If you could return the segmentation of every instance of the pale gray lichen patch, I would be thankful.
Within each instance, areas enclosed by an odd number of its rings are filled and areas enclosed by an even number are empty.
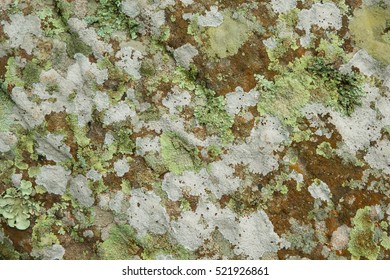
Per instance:
[[[82,206],[89,207],[93,205],[95,200],[94,199],[92,195],[92,191],[89,187],[88,185],[88,181],[86,177],[82,175],[77,175],[77,176],[71,179],[70,182],[70,189],[69,189],[71,194]]]
[[[115,64],[119,67],[124,69],[127,73],[135,79],[137,80],[141,78],[140,70],[141,68],[141,60],[143,56],[141,52],[129,46],[127,46],[122,48],[116,53],[115,57],[119,59]]]
[[[73,32],[77,32],[80,38],[86,45],[90,46],[95,56],[99,58],[103,58],[105,53],[111,54],[113,51],[111,44],[107,43],[102,40],[100,40],[94,28],[88,26],[86,22],[82,20],[75,18],[71,18],[68,20],[68,24]]]
[[[145,138],[138,137],[136,140],[136,154],[143,156],[148,153],[159,153],[161,148],[159,137],[143,137]]]
[[[162,104],[169,109],[170,114],[178,113],[178,109],[182,108],[185,106],[190,105],[191,101],[191,96],[188,91],[183,91],[178,88],[179,87],[175,87],[173,88],[172,89],[172,93],[170,93],[162,100]]]
[[[331,242],[331,244],[334,250],[342,250],[346,248],[348,244],[349,240],[349,235],[350,229],[348,226],[344,225],[343,225],[339,227],[332,233]]]
[[[305,31],[306,35],[300,40],[302,46],[308,46],[310,43],[312,37],[310,31],[312,26],[316,25],[321,28],[325,29],[332,28],[339,30],[342,26],[342,16],[340,11],[338,7],[333,3],[316,3],[309,9],[304,9],[299,12],[298,16],[299,20],[297,26],[297,28]]]
[[[285,13],[296,7],[297,3],[297,1],[295,0],[271,0],[271,3],[273,11],[277,13]]]
[[[311,194],[314,199],[319,199],[323,201],[330,202],[331,200],[332,195],[329,188],[327,184],[323,182],[318,180],[309,186],[308,189],[309,193]]]
[[[134,117],[136,113],[133,109],[131,109],[127,103],[123,101],[121,101],[116,105],[111,107],[105,112],[105,116],[104,117],[103,122],[105,125],[109,125],[118,122],[126,120],[129,117]]]
[[[373,168],[380,170],[386,174],[390,174],[390,142],[387,140],[381,140],[375,145],[369,148],[368,152],[364,158],[370,165]]]
[[[239,254],[243,254],[248,256],[252,259],[258,259],[262,257],[265,253],[276,253],[280,247],[279,243],[281,242],[279,236],[274,232],[274,228],[271,222],[265,212],[261,210],[261,211],[254,213],[247,217],[240,218],[238,234],[235,241],[231,242],[236,245],[234,251]]]
[[[52,160],[56,162],[60,162],[72,158],[72,157],[70,153],[70,147],[63,143],[64,137],[63,135],[57,135],[49,133],[45,138],[38,138],[37,140],[38,146],[36,150],[38,154],[44,155],[48,160]]]
[[[193,46],[188,43],[174,50],[173,54],[176,61],[178,65],[182,66],[186,69],[189,69],[190,65],[192,62],[194,57],[198,55],[199,53],[197,49]]]
[[[226,96],[226,111],[231,115],[235,115],[239,113],[242,109],[246,109],[248,107],[257,105],[259,96],[259,92],[253,89],[247,93],[245,93],[243,89],[240,87],[235,88],[235,92],[229,93]]]
[[[149,232],[156,234],[164,234],[167,230],[169,218],[165,209],[161,204],[161,198],[157,196],[154,192],[146,191],[140,189],[136,189],[131,192],[130,205],[127,211],[129,224],[137,230],[138,234],[142,236]]]
[[[2,153],[10,151],[11,149],[17,142],[18,141],[16,136],[11,132],[0,132],[0,153]]]
[[[61,166],[57,165],[48,165],[40,168],[40,173],[36,177],[36,183],[42,186],[50,193],[61,195],[65,193],[66,189],[69,179],[70,171],[65,170],[65,168]]]
[[[121,177],[130,170],[130,167],[126,158],[122,158],[124,159],[119,159],[115,162],[114,163],[114,169],[117,175],[117,176]]]
[[[220,13],[217,6],[211,6],[210,9],[210,11],[206,11],[206,14],[204,15],[200,15],[197,20],[197,22],[199,26],[208,27],[215,27],[220,26],[223,22],[224,19],[223,14]]]
[[[273,153],[284,148],[283,147],[282,143],[288,140],[288,136],[289,134],[276,117],[267,116],[260,119],[257,125],[252,129],[251,134],[248,138],[245,143],[232,145],[229,149],[228,153],[222,156],[222,159],[228,164],[236,165],[241,164],[247,165],[250,172],[265,175],[277,168],[279,166],[278,157]]]
[[[3,21],[1,23],[4,27],[4,31],[9,38],[9,43],[12,48],[17,48],[19,47],[25,50],[27,54],[31,54],[36,45],[36,39],[42,36],[42,32],[40,27],[41,23],[40,19],[36,16],[30,15],[24,16],[21,14],[10,14],[9,17],[11,21],[10,23]]]
[[[36,248],[33,249],[31,254],[34,258],[44,260],[61,260],[63,257],[65,253],[65,249],[62,245],[58,244],[54,244],[54,245],[47,247],[38,249]]]

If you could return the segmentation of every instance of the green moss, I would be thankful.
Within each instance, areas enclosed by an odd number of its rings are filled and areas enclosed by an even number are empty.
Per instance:
[[[20,77],[21,75],[19,67],[16,64],[15,57],[12,56],[8,58],[8,59],[6,67],[5,80],[5,88],[6,88],[10,85],[18,87],[23,87],[25,83],[24,82]]]
[[[201,161],[198,156],[198,152],[197,148],[192,146],[179,136],[172,132],[167,133],[163,133],[160,137],[161,149],[161,155],[165,164],[169,171],[179,175],[188,170],[200,170]]]
[[[54,218],[50,218],[46,215],[41,215],[36,221],[36,222],[33,228],[32,234],[32,238],[31,240],[33,248],[42,248],[50,246],[54,244],[59,244],[59,241],[56,235],[52,232],[53,228],[52,228],[55,224],[56,219]]]
[[[226,112],[225,107],[225,100],[223,96],[215,96],[215,92],[209,89],[205,88],[201,86],[197,86],[195,91],[196,95],[196,105],[194,111],[194,115],[195,117],[201,125],[205,125],[208,134],[214,134],[219,135],[224,143],[230,143],[233,139],[231,128],[234,122],[233,118]]]
[[[132,130],[128,128],[123,128],[121,129],[117,129],[115,133],[114,134],[115,139],[115,143],[117,146],[117,152],[123,154],[132,154],[135,147],[135,143],[131,140]]]
[[[7,93],[4,91],[2,87],[0,87],[0,132],[9,131],[13,123],[13,118],[11,117],[10,116],[12,112],[14,105]]]
[[[325,88],[330,95],[333,91],[338,94],[331,96],[334,101],[328,100],[329,105],[333,106],[348,116],[352,114],[356,107],[361,105],[361,99],[364,94],[362,87],[362,78],[354,72],[346,74],[340,72],[330,64],[326,63],[324,59],[320,57],[317,57],[312,60],[307,68],[307,70],[315,76],[317,82]]]
[[[3,237],[1,238],[0,239],[0,260],[17,260],[21,259],[21,254],[15,250],[15,249],[12,243],[8,238]],[[0,231],[0,237],[2,234]],[[1,231],[1,227],[0,230]]]
[[[86,56],[91,55],[92,51],[91,47],[87,45],[82,41],[77,33],[73,32],[68,32],[64,37],[64,41],[66,42],[67,48],[66,46],[66,51],[69,57],[73,58],[76,53],[81,53],[85,55]]]
[[[140,249],[137,243],[134,229],[129,226],[130,225],[124,224],[126,225],[116,225],[112,227],[110,231],[109,238],[99,245],[98,249],[98,253],[102,259],[111,260],[120,260],[133,259]]]
[[[379,6],[375,6],[365,7],[361,9],[357,9],[354,14],[354,16],[350,22],[350,31],[358,46],[365,49],[371,56],[385,64],[390,64],[390,58],[388,54],[390,53],[390,43],[386,40],[386,36],[389,30],[390,14],[390,8],[383,8]]]
[[[123,13],[121,8],[122,4],[122,0],[99,0],[99,4],[96,11],[95,15],[86,17],[85,20],[90,24],[94,25],[97,29],[97,34],[102,37],[108,36],[117,31],[127,31],[131,38],[136,39],[139,25],[137,21],[128,17]]]
[[[38,83],[40,78],[41,69],[35,61],[28,61],[22,73],[22,77],[27,87],[31,87],[33,84],[34,83]]]
[[[378,246],[378,242],[375,238],[375,224],[372,217],[372,211],[370,206],[366,206],[366,207],[358,210],[355,216],[352,221],[353,227],[350,233],[350,240],[348,246],[348,250],[354,258],[359,258],[363,257],[368,259],[373,260],[377,259],[380,251],[380,247]]]

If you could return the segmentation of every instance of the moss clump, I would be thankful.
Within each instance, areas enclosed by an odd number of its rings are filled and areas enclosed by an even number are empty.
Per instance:
[[[390,52],[390,42],[387,40],[388,36],[390,16],[390,8],[384,8],[379,6],[372,6],[363,8],[356,11],[350,23],[350,31],[358,46],[365,49],[371,56],[385,64],[390,64],[390,56],[388,55]]]
[[[224,143],[231,142],[233,137],[232,135],[231,128],[234,122],[232,117],[226,112],[225,107],[225,100],[223,96],[215,96],[215,92],[200,86],[197,86],[195,93],[196,93],[196,101],[197,105],[195,106],[194,115],[195,117],[201,125],[205,125],[208,133],[213,134],[220,135]]]
[[[361,105],[361,97],[365,95],[362,89],[362,81],[360,76],[354,72],[347,74],[341,73],[330,64],[327,64],[324,59],[320,57],[315,57],[307,68],[307,70],[311,73],[315,75],[316,79],[320,80],[319,82],[323,85],[328,92],[336,92],[335,99],[336,97],[336,109],[338,109],[346,115],[349,116],[352,114],[356,107]]]
[[[111,260],[120,260],[133,259],[135,255],[139,252],[140,248],[136,241],[135,235],[135,231],[129,225],[125,224],[126,225],[116,225],[111,228],[109,238],[99,245],[98,252],[102,259]]]
[[[35,61],[29,61],[26,65],[22,73],[22,77],[27,87],[31,87],[34,83],[38,83],[40,78],[41,69]]]
[[[192,146],[179,136],[172,132],[167,133],[163,133],[160,137],[161,149],[161,155],[166,166],[168,170],[180,176],[184,171],[191,170],[200,170],[201,161],[198,156],[198,152],[197,148]]]
[[[77,33],[73,32],[68,32],[70,33],[65,35],[65,41],[67,45],[66,49],[67,53],[70,58],[73,58],[76,53],[81,53],[85,55],[86,56],[91,55],[92,51],[91,47],[87,45],[82,41]]]
[[[0,84],[0,132],[9,131],[11,124],[12,126],[13,121],[10,115],[12,113],[12,109],[14,105],[7,93],[3,89]]]
[[[25,83],[24,82],[20,77],[21,75],[20,70],[17,64],[16,65],[15,57],[9,57],[6,67],[5,80],[5,81],[4,85],[6,89],[9,86],[23,87]]]
[[[137,21],[126,16],[122,11],[122,0],[99,0],[99,4],[97,9],[95,15],[86,17],[87,22],[96,26],[98,35],[103,37],[111,34],[116,31],[127,31],[132,39],[136,39],[139,25]]]
[[[0,233],[0,260],[17,260],[21,259],[21,254],[15,250],[11,241],[7,238],[3,237],[1,231]]]
[[[56,220],[55,218],[49,217],[46,215],[42,215],[37,219],[32,232],[32,238],[31,240],[33,248],[37,249],[46,247],[50,246],[54,244],[59,244],[59,241],[56,235],[52,232],[52,228],[55,224]]]
[[[353,228],[350,232],[350,240],[348,246],[348,250],[354,258],[359,258],[363,257],[371,260],[375,260],[379,256],[380,248],[377,243],[377,240],[375,240],[375,224],[372,217],[372,212],[370,206],[366,206],[366,207],[358,210],[355,216],[352,221]]]

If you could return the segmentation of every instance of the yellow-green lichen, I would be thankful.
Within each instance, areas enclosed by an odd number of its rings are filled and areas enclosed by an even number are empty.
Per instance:
[[[350,30],[353,37],[359,47],[363,48],[374,58],[385,64],[390,64],[390,58],[388,54],[390,53],[390,44],[383,36],[389,32],[390,12],[390,8],[384,8],[379,6],[374,6],[366,7],[356,10],[354,16],[350,22]]]
[[[210,27],[207,31],[208,38],[208,42],[206,52],[209,57],[214,58],[225,58],[237,54],[242,45],[248,40],[251,35],[251,30],[249,26],[244,22],[239,21],[232,19],[232,11],[226,11],[223,13],[224,19],[223,23],[217,27]]]
[[[160,136],[161,150],[161,154],[164,162],[167,168],[172,172],[179,175],[188,170],[196,170],[200,168],[201,161],[198,156],[198,152],[197,148],[193,146],[188,143],[182,138],[174,133],[170,132],[168,133],[164,133]]]
[[[362,257],[372,260],[376,260],[380,252],[380,247],[378,244],[378,240],[375,240],[375,223],[372,216],[372,210],[370,206],[366,206],[366,207],[358,210],[355,216],[352,221],[353,227],[350,233],[350,240],[348,245],[348,249],[354,258],[358,259]]]

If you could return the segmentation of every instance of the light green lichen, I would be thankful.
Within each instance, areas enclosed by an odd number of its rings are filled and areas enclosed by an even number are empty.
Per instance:
[[[5,192],[0,198],[0,215],[5,219],[7,223],[10,227],[14,227],[20,230],[26,230],[30,225],[30,217],[37,211],[39,211],[39,204],[35,202],[34,203],[30,197],[32,193],[32,186],[31,182],[22,180],[18,188],[8,188]]]
[[[161,149],[161,155],[165,164],[169,171],[173,172],[174,174],[181,175],[184,171],[191,170],[199,170],[201,166],[201,161],[198,155],[199,153],[197,148],[190,145],[182,138],[178,135],[172,132],[167,133],[163,133],[160,137]]]
[[[194,115],[195,117],[201,125],[205,125],[208,134],[214,134],[219,135],[224,143],[230,143],[233,139],[231,128],[234,122],[232,116],[227,113],[225,107],[226,102],[223,96],[216,96],[215,92],[209,89],[199,86],[198,85],[195,91],[196,97],[196,105],[194,111]]]
[[[99,0],[99,4],[96,10],[95,15],[86,17],[86,21],[91,24],[97,28],[97,34],[102,37],[111,35],[114,31],[126,31],[130,35],[132,39],[136,39],[139,25],[136,20],[128,17],[122,12],[122,0]]]
[[[336,154],[336,152],[328,142],[323,142],[317,146],[316,153],[321,156],[326,157],[324,158],[329,159],[335,156]]]
[[[380,247],[375,237],[375,222],[372,216],[372,210],[370,206],[366,206],[366,207],[358,210],[355,216],[352,221],[353,227],[350,233],[350,240],[348,244],[348,250],[352,255],[353,257],[358,259],[362,257],[372,260],[376,260],[380,252]]]
[[[276,77],[274,82],[269,81],[260,75],[257,76],[257,80],[261,91],[260,100],[257,107],[259,112],[263,115],[267,113],[278,117],[281,122],[287,125],[295,125],[302,114],[301,114],[300,109],[310,101],[310,89],[313,88],[313,81],[310,76],[297,72],[287,72],[286,74]]]
[[[124,225],[116,225],[111,228],[109,238],[99,245],[98,250],[98,254],[102,259],[111,260],[119,260],[134,259],[135,255],[141,250],[136,241],[135,230],[131,227],[126,224]]]
[[[53,226],[54,226],[56,222],[56,218],[54,217],[49,217],[46,215],[41,215],[35,222],[35,224],[33,228],[31,242],[32,246],[37,249],[46,247],[50,246],[54,244],[59,244],[59,240],[55,234],[53,232]]]
[[[17,65],[15,59],[16,58],[12,56],[8,58],[8,59],[6,67],[5,80],[5,88],[6,88],[11,85],[14,86],[19,87],[23,87],[25,83],[24,82],[20,77],[21,76],[20,69]]]
[[[237,54],[242,45],[248,40],[252,33],[250,27],[244,22],[239,21],[232,19],[232,11],[225,11],[223,14],[224,20],[222,24],[217,27],[210,27],[207,31],[208,41],[206,51],[205,49],[207,55],[212,58],[225,58]]]

